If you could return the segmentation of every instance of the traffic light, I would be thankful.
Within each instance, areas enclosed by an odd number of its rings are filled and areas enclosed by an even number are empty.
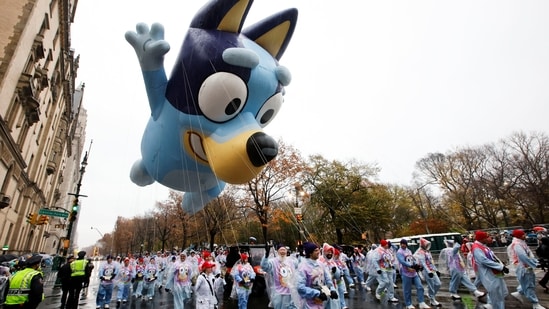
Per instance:
[[[72,211],[70,214],[69,219],[70,222],[74,222],[78,213],[79,204],[79,200],[76,198],[73,200]]]
[[[297,222],[302,222],[303,216],[302,218],[302,214],[296,214],[296,218]]]
[[[27,223],[33,224],[33,225],[37,223],[37,219],[38,215],[35,213],[29,213],[27,216]]]
[[[40,215],[37,220],[37,225],[43,225],[48,223],[49,219],[50,218],[46,215]]]
[[[78,211],[72,211],[69,216],[69,221],[71,221],[72,222],[76,220],[77,212]]]

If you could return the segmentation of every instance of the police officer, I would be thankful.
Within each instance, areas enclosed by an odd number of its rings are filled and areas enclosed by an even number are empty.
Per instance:
[[[42,258],[40,255],[34,255],[25,261],[25,268],[19,271],[10,279],[10,283],[5,303],[4,304],[4,308],[13,308],[36,309],[44,297],[43,290],[43,275],[40,269],[40,265]]]
[[[58,274],[58,278],[60,279],[61,283],[62,296],[61,297],[61,309],[65,309],[66,303],[67,303],[67,299],[70,288],[71,271],[70,264],[74,261],[74,257],[75,256],[71,255],[67,257],[67,262],[59,269]]]
[[[79,299],[85,277],[85,270],[88,262],[85,258],[86,253],[85,251],[81,251],[77,253],[78,258],[70,264],[71,272],[70,286],[68,299],[67,302],[67,309],[76,309],[78,306]]]

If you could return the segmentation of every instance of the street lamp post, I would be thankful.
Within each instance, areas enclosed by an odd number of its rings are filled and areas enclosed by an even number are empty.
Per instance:
[[[93,255],[95,257],[99,255],[98,253],[97,246],[94,246]],[[99,234],[101,237],[102,238],[104,237],[103,233],[100,232],[100,230],[92,226],[91,229],[95,229]]]
[[[111,235],[111,244],[109,252],[111,256],[112,255],[114,244],[114,234],[109,234],[107,235]],[[104,238],[104,234],[97,228],[92,226],[91,229],[95,229],[98,232],[102,239]]]
[[[103,239],[104,236],[103,233],[102,233],[95,227],[91,227],[91,229],[95,229]]]
[[[78,182],[76,186],[76,193],[67,193],[75,197],[72,206],[72,210],[69,217],[69,224],[67,230],[67,235],[65,241],[63,252],[63,256],[67,257],[68,250],[72,244],[71,243],[71,239],[73,226],[77,216],[79,208],[79,197],[88,197],[85,195],[80,194],[80,190],[82,183],[83,176],[85,172],[86,167],[88,163],[88,150],[84,156],[83,161],[82,159],[80,170],[79,169],[80,176]],[[91,150],[91,144],[90,147]]]
[[[301,240],[304,233],[302,225],[303,214],[302,213],[302,209],[299,205],[299,198],[301,194],[301,197],[304,193],[301,184],[297,183],[296,182],[294,186],[295,190],[295,200],[294,213],[296,218],[298,230],[298,246],[301,245]]]

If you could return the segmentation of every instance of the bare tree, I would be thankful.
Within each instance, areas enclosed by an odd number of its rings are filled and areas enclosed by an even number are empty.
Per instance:
[[[523,133],[516,133],[511,136],[508,141],[503,142],[505,146],[509,147],[512,153],[511,159],[509,163],[516,172],[517,177],[514,183],[514,201],[521,209],[527,223],[531,224],[545,222],[547,216],[546,213],[549,206],[549,140],[548,136],[542,133],[533,132],[530,136]]]
[[[222,239],[226,244],[226,239],[224,236],[224,231],[230,230],[234,222],[236,222],[240,217],[237,211],[236,202],[234,196],[234,187],[228,185],[228,188],[221,193],[221,195],[206,205],[203,210],[202,210],[195,215],[197,221],[202,223],[201,226],[208,232],[209,248],[213,252],[216,236],[219,235],[224,238]],[[232,240],[228,242],[234,243],[237,240]]]
[[[264,242],[268,242],[268,226],[272,211],[272,207],[277,205],[276,202],[284,199],[287,193],[293,188],[295,183],[304,167],[303,160],[298,151],[294,148],[285,144],[281,139],[280,141],[278,154],[276,158],[268,163],[266,167],[253,179],[247,183],[245,187],[241,187],[243,193],[239,197],[244,208],[253,212],[260,223]]]
[[[484,222],[488,223],[489,227],[497,226],[497,217],[493,210],[483,202],[485,196],[482,184],[479,180],[478,175],[482,175],[486,161],[485,155],[477,150],[469,148],[465,148],[447,155],[439,154],[430,154],[416,163],[417,169],[422,173],[429,183],[437,183],[443,191],[445,196],[444,201],[451,207],[458,207],[464,220],[463,224],[470,230],[482,227]]]
[[[172,234],[177,227],[176,224],[176,217],[177,211],[175,208],[180,206],[176,205],[169,200],[162,202],[157,202],[154,213],[154,219],[157,232],[156,234],[157,238],[161,243],[161,251],[165,253],[166,244],[172,236]]]
[[[462,218],[461,223],[469,230],[480,228],[518,225],[531,226],[532,224],[545,222],[546,214],[549,203],[549,139],[545,134],[535,133],[528,135],[521,133],[515,133],[510,138],[501,140],[498,144],[489,144],[477,147],[461,148],[447,154],[430,154],[417,162],[417,167],[426,181],[438,184],[442,190],[443,202],[448,209],[459,209]]]

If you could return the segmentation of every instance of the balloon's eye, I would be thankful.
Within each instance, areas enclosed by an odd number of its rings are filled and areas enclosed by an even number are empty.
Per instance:
[[[248,94],[247,87],[244,81],[235,74],[224,72],[219,72],[210,76],[203,82],[198,95],[198,101],[200,109],[206,118],[215,122],[225,122],[235,117],[243,108],[246,103]]]
[[[277,93],[269,98],[263,105],[257,114],[256,119],[261,127],[265,127],[273,120],[280,109],[283,102],[283,98],[282,93]]]

